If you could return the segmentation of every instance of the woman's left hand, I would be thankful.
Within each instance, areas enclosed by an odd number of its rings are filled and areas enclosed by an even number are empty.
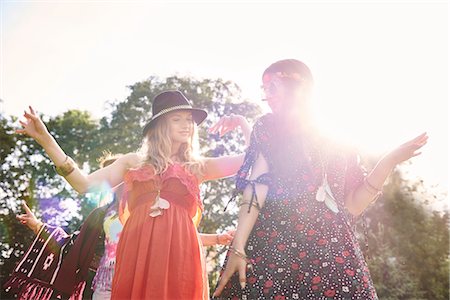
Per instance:
[[[387,154],[383,159],[387,161],[392,167],[409,159],[416,156],[420,155],[421,153],[419,150],[427,143],[428,137],[427,133],[425,132],[413,139],[401,145]]]
[[[214,125],[209,129],[209,133],[214,134],[219,133],[220,137],[221,137],[227,133],[235,129],[239,126],[243,127],[246,126],[250,127],[249,126],[247,121],[244,117],[240,115],[231,114],[228,116],[224,116]]]

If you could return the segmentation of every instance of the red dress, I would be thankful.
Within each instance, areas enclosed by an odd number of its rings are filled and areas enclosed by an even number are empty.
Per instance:
[[[138,169],[129,170],[124,177],[126,198],[130,215],[123,229],[118,246],[116,268],[112,288],[112,299],[208,299],[203,254],[195,224],[193,220],[202,211],[202,204],[199,195],[198,179],[178,163],[169,167],[162,175],[154,175],[152,166],[145,166]]]

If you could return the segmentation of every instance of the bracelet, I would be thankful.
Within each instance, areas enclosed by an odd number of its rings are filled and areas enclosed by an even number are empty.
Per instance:
[[[74,171],[77,166],[73,159],[66,155],[66,157],[63,163],[59,166],[55,166],[54,168],[57,174],[61,175],[61,176],[65,177],[69,175]]]
[[[383,190],[379,189],[378,189],[371,184],[369,182],[366,176],[363,181],[364,186],[369,193],[373,194],[377,194],[381,192]]]
[[[230,246],[229,249],[232,253],[246,261],[248,264],[249,262],[249,260],[246,254],[243,253],[236,249],[232,246]]]
[[[368,182],[367,177],[365,177],[363,181],[363,185],[367,192],[368,192],[373,195],[373,197],[372,202],[373,202],[379,198],[382,194],[382,190],[380,189],[378,189]]]

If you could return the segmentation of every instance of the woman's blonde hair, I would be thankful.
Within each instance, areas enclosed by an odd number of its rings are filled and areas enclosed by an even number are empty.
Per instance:
[[[171,158],[172,141],[171,141],[167,115],[164,115],[158,119],[156,123],[149,130],[143,141],[142,145],[139,151],[140,154],[143,158],[143,164],[150,164],[154,169],[156,174],[160,174],[166,171],[169,166],[175,162]],[[188,142],[181,145],[177,154],[177,158],[182,164],[186,168],[193,174],[199,177],[203,177],[203,171],[204,163],[199,154],[199,147],[197,126],[194,121],[193,132]]]
[[[108,150],[103,150],[102,152],[102,156],[97,159],[98,164],[99,162],[99,167],[102,168],[108,166],[113,163],[119,158],[124,155],[120,153],[114,154],[112,153]]]

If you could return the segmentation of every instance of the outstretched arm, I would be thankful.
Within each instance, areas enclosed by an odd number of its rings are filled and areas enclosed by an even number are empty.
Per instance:
[[[411,158],[421,154],[422,153],[417,151],[427,143],[428,138],[427,134],[423,133],[415,138],[401,145],[380,159],[374,168],[364,180],[364,182],[353,191],[346,196],[345,205],[350,213],[356,216],[360,214],[369,206],[371,202],[375,200],[381,191],[384,183],[387,178],[396,165]]]
[[[85,174],[77,167],[68,175],[64,177],[74,189],[80,193],[85,193],[92,187],[99,185],[106,182],[113,187],[120,183],[126,170],[138,164],[139,159],[136,153],[130,153],[119,158],[112,164],[104,168],[98,170],[88,175]],[[53,137],[48,131],[44,123],[35,112],[33,108],[30,105],[29,111],[25,111],[24,116],[27,121],[19,121],[23,128],[15,131],[16,133],[25,134],[31,137],[44,148],[45,151],[50,158],[57,167],[67,164],[68,158],[64,152]]]

